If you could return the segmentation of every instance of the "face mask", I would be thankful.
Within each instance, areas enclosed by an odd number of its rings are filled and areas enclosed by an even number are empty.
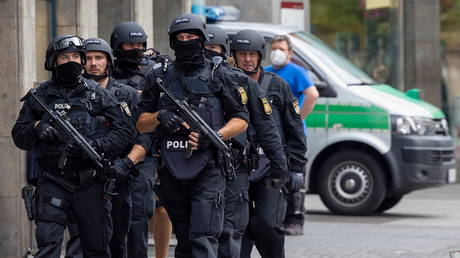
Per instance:
[[[282,51],[278,49],[271,51],[270,59],[272,64],[276,66],[279,66],[284,64],[287,58],[287,55]]]
[[[115,56],[117,57],[116,61],[120,66],[129,67],[134,67],[139,66],[141,61],[142,61],[143,55],[143,50],[141,49],[132,49],[130,50],[125,50],[127,51],[119,50],[115,51]]]
[[[206,58],[210,59],[211,61],[214,56],[219,56],[223,58],[225,61],[226,59],[226,58],[225,54],[220,53],[212,50],[206,49],[204,51]]]
[[[185,41],[181,41],[176,39],[173,41],[176,59],[175,62],[178,66],[180,68],[184,70],[196,70],[204,65],[204,48],[201,43],[201,39],[197,39]]]
[[[83,69],[82,65],[76,62],[71,61],[60,65],[56,66],[55,71],[55,77],[57,82],[64,88],[73,88],[78,85],[80,81],[80,77],[82,74]]]

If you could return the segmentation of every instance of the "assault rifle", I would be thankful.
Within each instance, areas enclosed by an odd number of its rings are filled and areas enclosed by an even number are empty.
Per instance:
[[[180,115],[186,122],[190,126],[190,130],[199,133],[200,137],[206,137],[219,151],[222,156],[223,168],[225,171],[225,173],[229,180],[233,180],[235,176],[235,171],[231,159],[230,149],[228,146],[219,136],[191,107],[185,100],[179,101],[174,95],[164,84],[163,80],[159,77],[156,78],[156,83],[158,86],[175,105]],[[185,156],[186,160],[191,157],[192,153],[191,145],[188,145]]]
[[[117,195],[114,191],[115,185],[115,180],[113,171],[113,167],[109,160],[102,158],[91,146],[88,142],[74,127],[67,119],[65,115],[61,113],[51,110],[45,102],[41,98],[37,93],[36,89],[32,88],[24,97],[20,99],[21,102],[32,96],[40,105],[51,118],[56,125],[65,133],[69,139],[79,147],[94,164],[96,168],[102,171],[103,175],[107,177],[104,190],[106,194],[111,195]]]

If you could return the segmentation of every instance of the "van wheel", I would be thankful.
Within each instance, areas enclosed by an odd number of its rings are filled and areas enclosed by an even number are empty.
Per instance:
[[[318,191],[321,199],[331,212],[335,214],[348,215],[367,215],[373,213],[381,205],[386,193],[386,182],[382,168],[376,159],[372,156],[365,152],[357,150],[349,150],[336,153],[327,158],[320,169],[320,173],[318,177]]]
[[[400,202],[403,196],[404,195],[400,195],[398,196],[386,197],[378,208],[377,207],[376,213],[381,213],[387,210],[392,208]]]

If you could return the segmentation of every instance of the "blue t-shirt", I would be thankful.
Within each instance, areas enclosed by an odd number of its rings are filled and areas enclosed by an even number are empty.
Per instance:
[[[299,106],[302,107],[304,99],[304,95],[303,92],[310,87],[314,85],[310,78],[306,69],[294,63],[291,62],[279,69],[274,69],[271,65],[265,68],[265,71],[274,72],[282,78],[289,84],[290,88],[294,95],[299,101]]]
[[[289,84],[290,88],[294,95],[298,100],[300,109],[303,106],[304,96],[303,92],[310,87],[314,85],[310,78],[306,69],[294,63],[291,62],[279,69],[274,69],[271,65],[265,68],[265,71],[273,72],[278,75],[282,78]],[[306,136],[307,134],[306,125],[304,122],[304,130]]]

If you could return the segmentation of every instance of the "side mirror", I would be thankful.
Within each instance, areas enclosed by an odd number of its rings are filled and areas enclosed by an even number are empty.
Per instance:
[[[314,84],[317,89],[319,93],[320,97],[337,97],[337,93],[336,90],[327,83],[323,81],[318,81],[314,83]]]

